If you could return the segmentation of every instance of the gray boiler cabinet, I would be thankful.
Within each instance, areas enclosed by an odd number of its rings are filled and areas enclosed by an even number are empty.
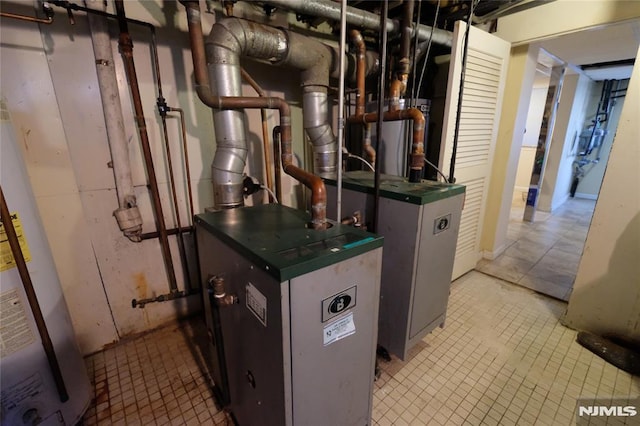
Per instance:
[[[378,233],[385,238],[384,244],[378,336],[378,344],[404,361],[410,349],[436,327],[444,325],[465,190],[464,186],[428,181],[409,183],[402,177],[381,175]],[[360,210],[365,223],[373,218],[373,173],[361,171],[346,172],[343,179],[342,212],[347,215]],[[326,180],[329,212],[336,203],[336,181]]]
[[[309,219],[306,213],[274,204],[204,214],[196,216],[196,232],[202,280],[207,284],[214,275],[224,279],[227,294],[236,295],[238,303],[220,307],[205,289],[205,313],[211,341],[209,361],[213,380],[239,425],[314,425],[370,425],[376,344],[383,237],[335,223],[327,231],[314,231],[305,227]]]

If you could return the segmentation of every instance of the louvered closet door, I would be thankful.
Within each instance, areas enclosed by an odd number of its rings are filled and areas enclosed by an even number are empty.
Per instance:
[[[466,186],[466,196],[457,245],[453,274],[454,279],[474,268],[481,257],[479,246],[491,171],[491,167],[498,128],[510,49],[510,43],[471,26],[469,37],[469,46],[467,56],[467,67],[465,77],[455,171],[456,182]],[[445,108],[442,139],[441,159],[440,166],[448,173],[452,152],[464,44],[465,22],[457,21],[455,27],[447,91],[447,103]]]

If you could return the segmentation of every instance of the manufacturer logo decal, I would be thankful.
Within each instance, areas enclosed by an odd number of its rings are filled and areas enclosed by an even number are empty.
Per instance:
[[[322,301],[322,322],[325,322],[334,317],[352,308],[356,305],[356,286],[353,286],[323,300]]]
[[[351,302],[351,298],[348,294],[345,294],[335,297],[329,306],[329,312],[333,314],[339,313],[348,308]]]

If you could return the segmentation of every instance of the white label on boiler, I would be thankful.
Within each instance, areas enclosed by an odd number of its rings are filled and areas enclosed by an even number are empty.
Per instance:
[[[249,282],[246,287],[246,306],[266,328],[267,325],[267,298],[254,286]]]
[[[346,316],[341,318],[326,325],[323,330],[323,343],[325,347],[339,340],[356,333],[355,325],[353,318],[353,311]]]

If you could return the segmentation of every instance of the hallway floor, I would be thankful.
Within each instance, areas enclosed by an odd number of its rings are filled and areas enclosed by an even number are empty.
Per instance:
[[[512,205],[510,221],[508,228],[508,238],[506,251],[494,260],[481,260],[476,269],[485,273],[559,299],[568,301],[576,275],[596,201],[574,198],[568,200],[552,214],[537,211],[534,223],[523,222],[524,202]]]
[[[576,402],[578,398],[604,398],[609,405],[613,397],[615,404],[626,405],[628,400],[640,396],[640,380],[608,364],[575,342],[576,332],[561,325],[559,319],[565,310],[566,304],[478,272],[473,271],[452,283],[447,322],[444,329],[437,329],[412,350],[406,363],[395,359],[388,363],[381,362],[382,373],[374,388],[372,425],[576,425]],[[84,424],[159,425],[200,425],[231,424],[225,413],[218,410],[211,396],[209,380],[199,347],[206,337],[201,317],[163,328],[86,358],[86,363],[95,388],[96,399],[85,415]],[[625,418],[611,418],[610,424],[624,424]]]

